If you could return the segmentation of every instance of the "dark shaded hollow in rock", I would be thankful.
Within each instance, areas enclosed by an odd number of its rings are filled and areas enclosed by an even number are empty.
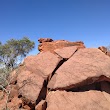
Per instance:
[[[71,92],[69,91],[74,92],[83,92],[91,90],[104,91],[110,94],[110,82],[106,81],[102,81],[98,82],[94,82],[94,83],[82,86],[73,88],[66,90],[67,92]]]

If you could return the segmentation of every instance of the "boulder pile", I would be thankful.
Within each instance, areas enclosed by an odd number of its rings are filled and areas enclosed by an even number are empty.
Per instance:
[[[6,90],[10,92],[8,94],[2,91],[0,91],[0,110],[5,110],[6,105],[9,110],[110,110],[110,58],[107,53],[107,52],[100,50],[103,48],[86,48],[83,42],[81,41],[75,42],[71,42],[63,40],[59,40],[55,41],[51,39],[47,38],[42,38],[38,40],[40,44],[39,44],[38,48],[40,52],[36,55],[26,57],[24,60],[23,64],[20,65],[18,69],[14,70],[10,75],[9,79],[11,84],[7,86]]]

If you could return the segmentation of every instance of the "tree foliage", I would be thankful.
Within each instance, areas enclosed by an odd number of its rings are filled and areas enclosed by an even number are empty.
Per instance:
[[[11,68],[11,69],[15,68],[18,64],[18,62],[20,62],[19,60],[25,57],[26,57],[27,54],[34,48],[35,44],[34,42],[29,40],[29,38],[25,37],[20,40],[13,39],[9,40],[4,44],[3,45],[0,41],[0,63],[1,65],[6,67],[7,68]]]

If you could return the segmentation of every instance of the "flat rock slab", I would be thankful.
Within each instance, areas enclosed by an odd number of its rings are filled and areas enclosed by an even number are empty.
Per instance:
[[[23,95],[22,96],[26,102],[27,103],[32,102],[30,103],[35,103],[38,98],[41,91],[43,87],[44,79],[40,76],[39,77],[38,73],[40,74],[40,72],[34,73],[31,72],[27,70],[25,70],[21,71],[18,75],[17,79],[17,83],[19,95]]]
[[[66,47],[59,49],[54,50],[55,52],[56,53],[61,56],[61,57],[65,59],[69,59],[75,52],[78,48],[77,46],[69,46],[71,47]]]
[[[59,57],[59,56],[49,52],[42,52],[37,55],[33,56],[31,56],[27,57],[24,61],[24,63],[27,69],[34,72],[35,74],[38,70],[39,71],[42,73],[40,75],[46,79],[49,75],[51,75],[54,70],[62,59],[62,58]]]
[[[45,51],[49,51],[53,53],[54,53],[55,48],[56,49],[59,49],[64,47],[77,46],[79,48],[85,48],[85,46],[83,42],[81,41],[74,42],[70,42],[65,40],[55,40],[57,41],[47,42],[41,42],[43,43],[39,44],[38,49],[40,52]]]
[[[45,110],[110,110],[110,95],[104,92],[96,91],[80,92],[74,92],[58,91],[53,91],[49,93],[46,99],[47,103],[47,109]]]
[[[98,49],[92,48],[83,48],[85,49],[80,49],[68,60],[64,63],[63,64],[56,72],[50,81],[48,85],[48,88],[57,90],[58,89],[69,89],[78,86],[94,83],[95,81],[99,79],[100,76],[105,76],[109,78],[110,78],[110,57],[109,57],[102,52]]]

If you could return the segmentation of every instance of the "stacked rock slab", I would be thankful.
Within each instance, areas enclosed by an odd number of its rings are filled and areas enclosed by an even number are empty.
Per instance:
[[[48,104],[47,109],[45,110],[110,110],[110,95],[106,94],[108,93],[96,91],[80,92],[74,92],[58,91],[53,91],[49,93],[46,99]]]
[[[39,48],[40,52],[39,54],[33,56],[29,56],[24,59],[24,61],[16,71],[13,71],[9,78],[9,80],[11,79],[10,85],[6,89],[10,91],[8,102],[7,101],[6,92],[3,96],[3,93],[1,91],[0,100],[0,110],[2,110],[3,106],[2,105],[6,106],[7,104],[9,110],[110,110],[110,57],[100,50],[96,48],[85,48],[84,44],[82,41],[76,42],[71,42],[63,40],[59,40],[55,41],[53,39],[47,38],[42,38],[38,40],[40,44],[38,48]]]
[[[78,49],[78,47],[76,46],[71,46],[69,47],[64,47],[60,49],[55,49],[54,52],[58,55],[62,57],[62,58],[66,60],[70,58]]]
[[[74,42],[70,42],[65,40],[57,40],[55,41],[51,39],[49,41],[49,37],[48,39],[46,38],[47,39],[42,39],[42,38],[38,40],[40,43],[38,47],[38,49],[40,52],[45,51],[49,51],[53,53],[54,53],[55,48],[56,49],[60,49],[64,47],[77,46],[79,48],[85,48],[85,46],[83,42],[81,41]]]
[[[81,49],[79,50],[67,61],[55,72],[55,74],[50,81],[48,85],[48,88],[56,90],[59,89],[64,89],[62,90],[73,88],[79,86],[90,84],[95,82],[96,81],[100,80],[101,75],[102,76],[105,76],[109,81],[110,75],[110,58],[98,49],[92,48],[84,48],[86,49]]]

